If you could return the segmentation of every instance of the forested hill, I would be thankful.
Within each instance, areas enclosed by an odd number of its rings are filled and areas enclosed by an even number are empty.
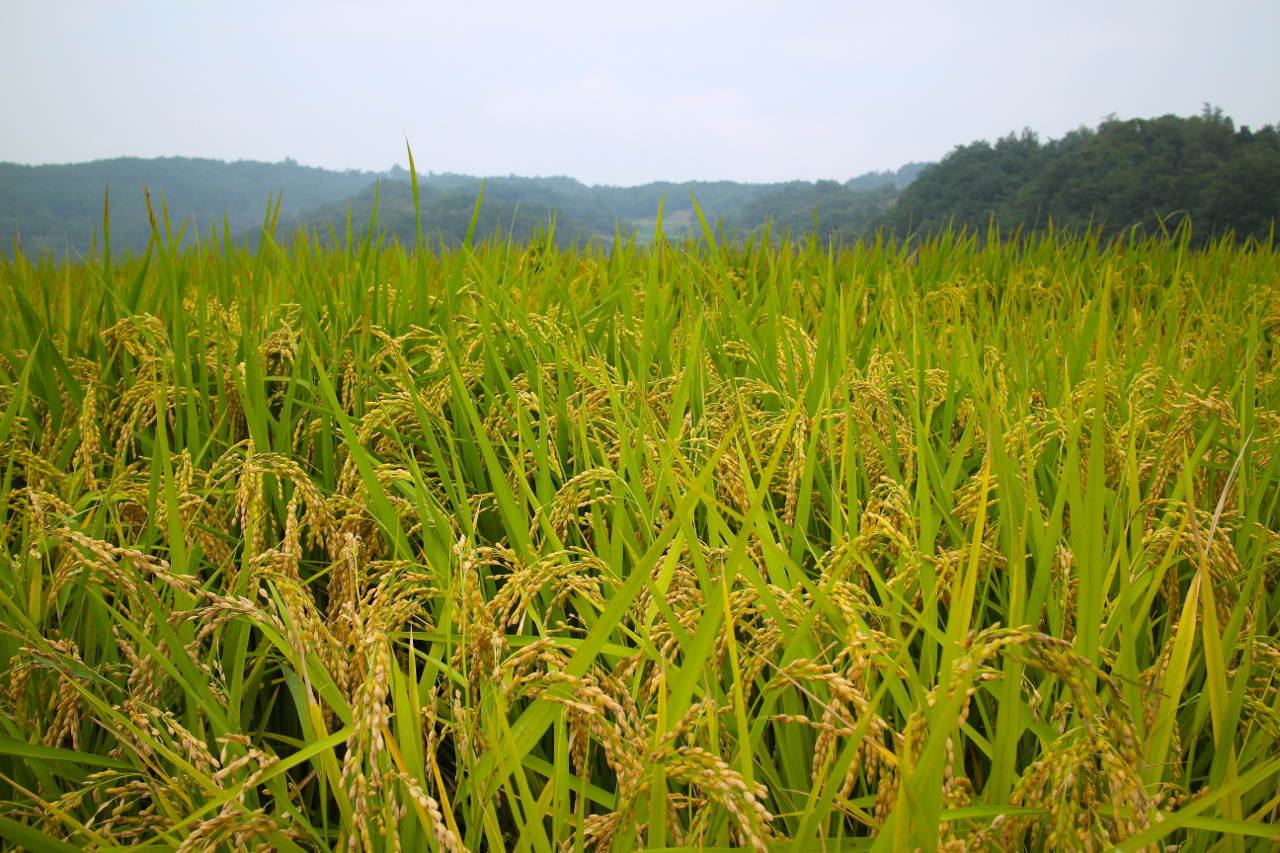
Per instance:
[[[75,164],[30,166],[0,162],[0,239],[7,251],[14,233],[20,235],[26,253],[53,248],[59,255],[68,244],[73,253],[87,254],[95,231],[101,248],[104,193],[110,187],[112,248],[142,250],[151,235],[143,190],[144,182],[149,189],[157,218],[163,217],[162,196],[175,232],[189,216],[193,227],[207,235],[214,220],[221,231],[225,215],[234,237],[261,227],[270,195],[283,192],[280,218],[287,223],[317,205],[353,195],[375,181],[375,173],[350,170],[341,172],[301,166],[289,159],[281,163],[235,162],[177,157],[152,159],[122,158]]]
[[[667,236],[701,233],[694,206],[694,199],[712,228],[742,237],[769,222],[775,233],[812,231],[817,210],[819,231],[826,236],[856,239],[927,164],[912,163],[896,171],[866,173],[842,184],[832,181],[750,184],[731,182],[651,183],[633,187],[589,186],[570,178],[491,178],[483,181],[483,197],[476,233],[491,234],[498,228],[524,238],[537,229],[547,229],[553,217],[558,243],[583,242],[599,235],[608,243],[618,231],[641,240],[652,239],[660,204]],[[378,200],[378,225],[402,241],[416,239],[416,225],[408,172],[394,167],[379,188],[369,187],[355,197],[316,207],[299,217],[303,226],[325,238],[330,224],[343,240],[348,208],[356,234],[370,222],[376,193]],[[428,174],[419,178],[423,238],[453,243],[464,238],[482,185],[481,179],[466,176]]]
[[[478,227],[483,236],[500,228],[522,238],[554,220],[559,242],[611,239],[617,230],[651,240],[661,200],[666,234],[700,233],[691,196],[713,227],[741,238],[769,227],[772,235],[817,233],[824,239],[847,243],[879,232],[901,238],[960,226],[983,236],[993,222],[1002,232],[1095,229],[1107,240],[1131,230],[1151,234],[1189,219],[1198,243],[1228,232],[1265,241],[1280,216],[1280,136],[1275,127],[1239,128],[1219,110],[1207,108],[1201,116],[1106,121],[1044,142],[1033,132],[959,146],[937,164],[911,163],[896,171],[866,173],[842,183],[831,181],[749,184],[730,182],[656,182],[636,187],[589,186],[569,177],[487,179]],[[277,164],[172,158],[148,160],[126,158],[63,166],[0,165],[0,249],[8,254],[8,237],[20,232],[24,249],[86,255],[96,230],[101,244],[103,190],[111,185],[112,249],[142,251],[151,235],[141,187],[147,183],[159,218],[163,195],[175,231],[186,218],[205,235],[214,221],[221,232],[224,212],[234,239],[256,241],[271,193],[283,192],[278,237],[301,226],[327,239],[330,227],[343,239],[349,210],[356,236],[367,227],[378,194],[379,228],[404,241],[416,238],[409,172],[396,166],[383,174],[302,167],[290,160]],[[450,244],[464,238],[482,182],[478,177],[429,173],[419,176],[423,236]]]
[[[1266,240],[1280,217],[1280,135],[1272,124],[1254,132],[1246,126],[1238,129],[1220,110],[1207,108],[1201,116],[1186,118],[1169,115],[1152,119],[1106,120],[1095,130],[1083,128],[1043,144],[1032,131],[1007,136],[993,144],[981,141],[959,146],[933,167],[925,169],[873,225],[898,235],[936,232],[951,225],[984,235],[993,222],[1006,234],[1015,229],[1029,230],[1094,228],[1107,240],[1136,228],[1139,233],[1156,233],[1189,218],[1194,239],[1200,243],[1231,230],[1238,236]]]
[[[234,239],[256,241],[270,194],[283,192],[278,237],[300,226],[327,238],[329,227],[343,240],[349,210],[356,235],[368,225],[376,194],[379,200],[378,227],[401,239],[414,239],[416,227],[408,171],[396,166],[387,172],[337,172],[285,163],[233,162],[183,158],[121,159],[51,166],[0,165],[0,250],[8,255],[10,238],[19,234],[25,251],[88,254],[95,231],[101,248],[103,192],[110,185],[113,250],[143,250],[151,234],[142,189],[148,185],[157,217],[162,217],[162,196],[175,232],[189,216],[188,236],[196,229],[207,235],[213,221],[222,232],[224,211]],[[927,164],[911,163],[898,170],[866,173],[841,184],[831,181],[754,184],[731,182],[655,182],[635,187],[589,186],[569,177],[528,178],[513,176],[487,179],[477,232],[488,235],[500,228],[523,237],[554,219],[560,243],[600,236],[611,241],[616,229],[644,240],[652,238],[660,203],[664,212],[664,229],[669,235],[698,230],[692,198],[712,225],[742,236],[770,221],[776,233],[812,230],[815,210],[820,210],[819,229],[844,237],[856,237]],[[453,243],[465,237],[482,179],[468,175],[427,173],[418,176],[424,237]]]

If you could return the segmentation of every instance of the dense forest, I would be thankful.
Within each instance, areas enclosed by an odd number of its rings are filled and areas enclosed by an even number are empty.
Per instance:
[[[657,182],[635,187],[589,186],[569,177],[506,177],[486,179],[477,232],[485,236],[500,231],[523,237],[554,222],[558,243],[610,240],[618,233],[646,240],[653,237],[660,203],[666,234],[699,233],[693,197],[713,227],[740,238],[767,228],[774,238],[818,233],[824,240],[848,242],[880,233],[901,238],[932,233],[953,225],[983,235],[993,224],[1003,232],[1094,229],[1106,240],[1131,231],[1150,234],[1189,221],[1197,241],[1232,232],[1238,237],[1267,238],[1280,214],[1280,136],[1274,126],[1238,128],[1218,109],[1207,107],[1201,116],[1106,121],[1044,142],[1032,131],[958,146],[939,163],[910,163],[896,171],[869,172],[849,180],[755,184],[728,182]],[[185,220],[204,233],[213,223],[236,239],[256,242],[270,195],[282,193],[279,234],[302,228],[324,239],[344,239],[349,217],[355,236],[367,227],[378,199],[378,229],[388,236],[413,240],[417,229],[408,171],[396,166],[386,172],[332,171],[301,166],[290,160],[276,164],[172,158],[148,160],[125,158],[62,166],[0,165],[0,234],[19,236],[26,251],[87,253],[96,234],[101,241],[103,191],[110,185],[113,248],[142,251],[151,233],[141,187],[148,185],[158,218],[166,205],[175,232]],[[483,182],[475,176],[429,172],[419,176],[422,234],[436,243],[455,243],[465,237]]]
[[[1239,238],[1267,239],[1280,216],[1280,135],[1272,124],[1253,132],[1247,125],[1239,128],[1219,109],[1206,107],[1202,115],[1189,118],[1168,115],[1153,119],[1105,120],[1095,131],[1085,127],[1044,143],[1031,130],[997,140],[994,145],[983,141],[957,147],[938,164],[924,170],[873,226],[898,235],[935,232],[952,224],[983,235],[994,223],[1002,232],[1056,229],[1080,231],[1090,227],[1107,240],[1128,232],[1155,234],[1189,220],[1194,239],[1202,242],[1232,231]]]

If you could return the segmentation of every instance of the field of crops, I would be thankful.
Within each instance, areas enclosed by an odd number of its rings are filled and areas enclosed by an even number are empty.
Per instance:
[[[708,240],[559,250],[550,238],[442,251],[353,239],[243,248],[213,239],[181,252],[162,218],[146,257],[0,261],[0,834],[4,849],[381,853],[448,851],[807,850],[1276,851],[1280,800],[1280,377],[1280,256],[1269,246],[1190,248],[1183,234],[1101,248],[1087,240],[1042,238],[978,244],[952,235],[907,248]]]

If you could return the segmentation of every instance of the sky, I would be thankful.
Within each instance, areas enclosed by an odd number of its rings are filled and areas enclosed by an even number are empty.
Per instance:
[[[1114,114],[1122,118],[1198,114],[1206,102],[1219,106],[1241,126],[1280,123],[1280,2],[990,0],[986,2],[667,2],[332,2],[328,0],[167,0],[160,2],[0,0],[0,161],[31,164],[76,162],[120,156],[180,156],[277,161],[289,157],[309,166],[384,170],[406,162],[406,137],[419,170],[484,175],[567,175],[591,183],[631,185],[657,180],[842,180],[870,171],[939,159],[957,145],[1031,128],[1047,139]]]

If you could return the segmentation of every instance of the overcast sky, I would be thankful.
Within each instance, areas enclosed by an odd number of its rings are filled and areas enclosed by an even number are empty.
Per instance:
[[[1207,100],[1243,125],[1280,122],[1280,1],[1154,2],[883,2],[507,2],[243,2],[0,0],[0,162],[62,163],[120,156],[186,156],[277,161],[290,156],[307,166],[376,169],[404,163],[407,134],[419,169],[485,175],[569,175],[591,183],[634,184],[653,180],[720,179],[764,181],[847,177],[943,156],[956,145],[1029,127],[1050,138],[1113,113],[1125,118],[1198,113]]]

